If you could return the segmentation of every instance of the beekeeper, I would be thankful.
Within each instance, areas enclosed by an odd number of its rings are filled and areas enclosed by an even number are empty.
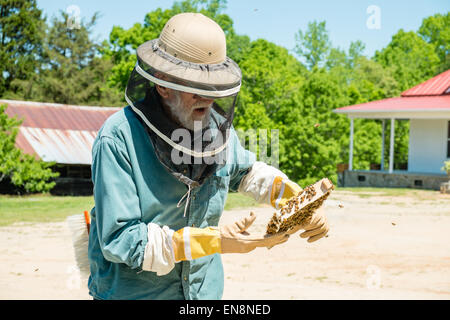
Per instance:
[[[213,21],[199,13],[183,13],[172,17],[166,24],[159,38],[143,43],[137,50],[137,63],[128,81],[125,97],[129,105],[109,118],[99,132],[93,147],[92,177],[94,184],[95,207],[91,211],[91,229],[89,243],[90,276],[88,287],[93,299],[220,299],[223,291],[224,277],[220,253],[247,253],[258,247],[269,247],[285,242],[290,234],[282,233],[268,237],[256,236],[246,231],[256,217],[252,214],[233,224],[219,228],[218,224],[229,191],[238,191],[253,197],[258,201],[278,207],[302,189],[277,169],[255,160],[255,155],[242,147],[232,126],[235,103],[241,84],[241,72],[237,64],[226,56],[226,40],[223,30]],[[328,225],[325,215],[318,213],[301,228],[306,230],[301,236],[313,242],[328,233]]]

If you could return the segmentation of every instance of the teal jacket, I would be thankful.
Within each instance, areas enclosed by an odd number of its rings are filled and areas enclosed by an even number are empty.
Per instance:
[[[227,164],[204,182],[201,186],[192,190],[186,216],[184,217],[184,204],[177,208],[177,204],[189,188],[169,173],[158,160],[147,132],[130,107],[126,107],[113,115],[106,121],[100,130],[93,146],[92,178],[94,185],[95,206],[91,211],[91,228],[89,240],[89,256],[91,273],[88,284],[90,295],[97,299],[221,299],[223,291],[224,279],[223,269],[220,255],[216,254],[189,261],[176,263],[175,268],[167,275],[157,276],[155,272],[143,271],[141,267],[147,242],[147,224],[151,222],[162,226],[166,225],[175,231],[187,226],[192,226],[201,228],[218,225],[229,191],[236,191],[243,177],[256,160],[254,154],[244,149],[241,145],[234,130],[231,131]]]

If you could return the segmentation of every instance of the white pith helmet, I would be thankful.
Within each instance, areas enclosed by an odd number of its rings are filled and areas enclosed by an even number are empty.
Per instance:
[[[233,95],[239,92],[241,83],[241,72],[237,64],[226,56],[226,38],[224,32],[216,22],[200,13],[182,13],[172,17],[165,25],[158,39],[149,40],[137,48],[138,63],[136,67],[138,72],[149,80],[163,86],[182,91],[218,98]],[[161,80],[157,74],[166,76],[169,80]]]

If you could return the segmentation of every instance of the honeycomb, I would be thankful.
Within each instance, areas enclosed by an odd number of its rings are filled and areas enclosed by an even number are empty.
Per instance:
[[[304,224],[314,213],[318,209],[322,206],[324,202],[334,189],[334,186],[330,180],[326,178],[324,178],[305,188],[297,195],[288,200],[286,204],[281,209],[278,213],[276,211],[267,225],[266,234],[271,235],[280,232],[285,232],[297,226]]]

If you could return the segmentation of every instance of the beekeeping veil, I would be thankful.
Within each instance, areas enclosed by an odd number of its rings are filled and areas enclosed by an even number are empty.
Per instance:
[[[174,16],[167,22],[158,39],[148,41],[137,48],[137,63],[128,81],[125,96],[128,103],[148,129],[153,144],[159,160],[172,174],[191,188],[202,184],[204,180],[217,170],[225,161],[230,128],[232,124],[236,99],[241,83],[241,72],[237,64],[226,56],[226,41],[224,32],[216,22],[199,13],[183,13]],[[205,99],[215,99],[205,125],[186,129],[169,119],[163,108],[162,100],[157,93],[156,85],[192,94]],[[188,140],[187,133],[191,136]]]

